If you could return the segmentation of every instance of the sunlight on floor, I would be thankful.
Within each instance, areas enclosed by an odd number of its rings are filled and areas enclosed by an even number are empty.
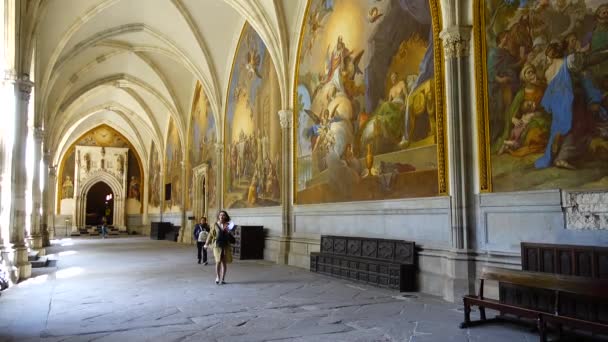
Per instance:
[[[67,251],[63,251],[58,253],[59,256],[64,256],[73,255],[79,253],[76,251],[71,250]]]
[[[71,267],[66,269],[60,270],[56,272],[56,278],[59,279],[63,279],[73,277],[78,275],[84,272],[84,269],[80,267]]]
[[[59,239],[51,240],[51,244],[58,244],[62,246],[70,246],[74,245],[74,241],[70,238],[67,238],[63,239]]]
[[[46,273],[45,275],[35,276],[37,277],[30,278],[24,281],[19,283],[18,286],[23,287],[31,286],[32,285],[41,284],[47,281],[48,280],[48,276]]]

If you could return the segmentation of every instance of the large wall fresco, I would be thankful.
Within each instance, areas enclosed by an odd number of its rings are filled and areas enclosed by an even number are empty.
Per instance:
[[[75,152],[74,145],[84,146],[117,147],[129,148],[128,167],[128,186],[132,186],[133,190],[127,192],[128,197],[136,200],[142,202],[142,192],[138,186],[141,181],[143,171],[140,159],[135,150],[128,140],[118,132],[106,124],[95,127],[83,135],[69,148],[67,153],[63,157],[60,165],[59,182],[59,190],[57,193],[57,199],[58,211],[60,211],[60,204],[62,199],[69,199],[74,197],[75,159]]]
[[[376,200],[437,195],[440,191],[438,172],[438,146],[443,150],[443,139],[436,132],[441,128],[442,102],[441,76],[436,80],[434,75],[442,70],[435,67],[434,42],[438,30],[434,29],[433,22],[437,9],[426,0],[377,1],[359,0],[311,0],[308,5],[300,44],[295,96],[296,121],[294,126],[296,139],[295,163],[296,201],[300,204],[368,200]]]
[[[149,163],[149,191],[148,193],[149,209],[150,212],[152,208],[158,208],[158,211],[160,211],[162,179],[161,178],[161,160],[159,155],[159,151],[154,142],[152,142]]]
[[[191,209],[192,202],[193,176],[193,168],[203,164],[208,164],[207,179],[207,190],[208,208],[211,212],[218,207],[217,202],[216,177],[217,168],[215,148],[217,141],[217,127],[213,113],[207,97],[202,89],[201,84],[197,82],[195,89],[190,126],[188,157],[187,177],[188,181],[188,193],[187,210]]]
[[[478,2],[476,9],[477,29],[481,38],[477,46],[483,62],[478,73],[483,80],[479,98],[486,100],[479,105],[487,133],[480,141],[487,148],[482,154],[488,162],[481,172],[491,172],[491,184],[486,185],[485,190],[502,191],[513,191],[558,188],[608,188],[608,40],[608,1],[592,0],[571,1],[567,0],[542,1],[530,0],[490,0]]]
[[[263,42],[253,28],[245,24],[236,51],[227,95],[228,99],[224,131],[225,176],[224,206],[228,208],[238,208],[272,206],[280,205],[281,135],[278,113],[280,106],[280,92],[275,67]]]
[[[183,156],[182,155],[182,147],[177,128],[172,119],[170,119],[169,123],[165,154],[165,171],[164,184],[171,184],[171,199],[166,201],[164,206],[168,212],[178,212],[181,210],[182,200],[182,188],[181,177]]]

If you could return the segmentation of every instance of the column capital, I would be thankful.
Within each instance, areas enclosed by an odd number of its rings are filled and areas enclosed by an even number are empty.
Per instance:
[[[20,95],[21,100],[28,102],[29,102],[30,97],[33,86],[34,88],[34,83],[30,81],[28,76],[23,76],[17,80],[16,81]]]
[[[288,109],[283,109],[278,111],[278,113],[280,121],[281,128],[285,129],[291,127],[293,112],[292,110]]]
[[[45,136],[45,132],[43,128],[41,127],[34,127],[33,129],[33,133],[34,139],[38,141],[42,141],[43,140]]]
[[[48,172],[50,177],[54,177],[57,176],[57,166],[55,165],[49,165],[48,168]]]
[[[460,58],[469,57],[471,32],[472,28],[471,26],[454,26],[444,29],[439,35],[442,42],[445,55],[446,58]]]
[[[221,153],[223,152],[224,146],[223,142],[217,142],[216,144],[215,142],[215,147],[216,153],[222,154]]]

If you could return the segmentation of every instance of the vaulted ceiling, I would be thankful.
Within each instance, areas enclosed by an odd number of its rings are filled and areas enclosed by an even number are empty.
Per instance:
[[[147,161],[151,145],[164,146],[170,119],[173,119],[183,142],[186,137],[194,88],[197,81],[201,83],[217,121],[222,122],[227,88],[234,54],[243,25],[247,22],[256,30],[266,45],[276,67],[284,106],[288,104],[291,84],[299,31],[306,4],[306,0],[42,0],[35,22],[35,68],[32,75],[36,84],[35,111],[42,120],[47,136],[47,145],[55,164],[74,141],[85,132],[101,124],[110,125],[131,141],[143,161]]]

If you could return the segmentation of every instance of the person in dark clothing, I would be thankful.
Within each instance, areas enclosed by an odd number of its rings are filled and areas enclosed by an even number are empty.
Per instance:
[[[204,266],[208,264],[207,259],[207,251],[204,247],[210,228],[208,226],[206,217],[201,217],[200,222],[196,224],[193,234],[197,245],[197,253],[198,263],[201,264],[201,255]]]

